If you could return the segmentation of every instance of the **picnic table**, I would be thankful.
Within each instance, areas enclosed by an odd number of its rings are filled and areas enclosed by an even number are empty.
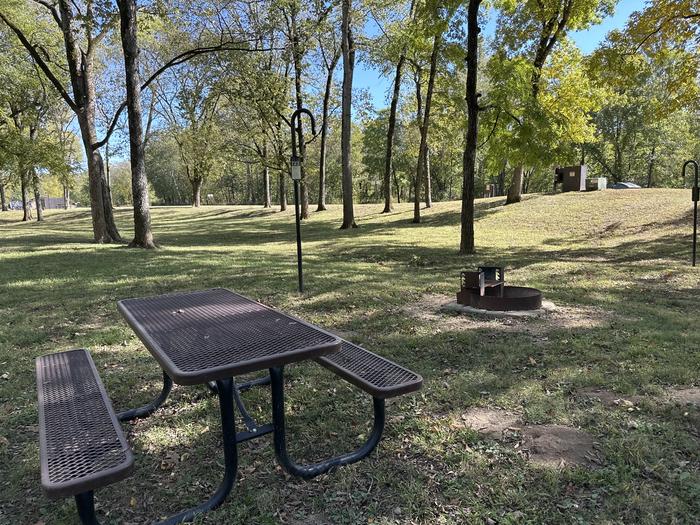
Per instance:
[[[238,443],[272,433],[276,458],[290,474],[306,478],[313,477],[337,467],[361,460],[373,451],[381,437],[385,420],[384,399],[419,389],[423,381],[419,375],[313,325],[225,289],[214,289],[118,301],[117,308],[164,372],[161,393],[149,404],[115,414],[87,350],[44,356],[36,360],[40,402],[40,428],[42,464],[42,483],[48,494],[55,497],[75,495],[82,523],[97,523],[94,510],[93,489],[127,477],[133,469],[133,458],[117,422],[148,416],[166,401],[174,382],[180,385],[205,385],[215,392],[219,401],[224,462],[224,474],[220,485],[207,501],[165,519],[164,524],[181,523],[220,505],[231,491],[236,479]],[[298,465],[288,456],[284,403],[283,366],[311,358],[373,396],[374,426],[365,443],[357,450],[308,465]],[[240,395],[245,389],[267,384],[271,386],[272,422],[260,425],[249,414]],[[58,387],[64,394],[67,384],[71,393],[79,391],[82,401],[71,398],[67,406],[72,412],[72,427],[55,430],[49,427],[52,405],[44,402],[56,394],[50,390]],[[94,413],[104,413],[97,436],[83,429],[94,425],[94,416],[80,414],[80,405],[88,400],[101,408]],[[269,375],[238,385],[234,376],[268,369]],[[82,470],[77,474],[60,471],[77,456]],[[234,402],[241,415],[246,430],[235,431]],[[109,457],[111,462],[93,461],[96,445],[102,457]],[[60,478],[52,480],[52,464]],[[82,432],[81,440],[69,437]],[[76,375],[71,367],[84,371]],[[52,437],[59,442],[51,447]],[[61,406],[64,417],[67,407]]]

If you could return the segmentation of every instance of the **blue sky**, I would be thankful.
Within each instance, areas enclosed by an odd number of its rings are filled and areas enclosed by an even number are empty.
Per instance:
[[[633,11],[641,7],[641,0],[620,0],[613,16],[606,18],[602,23],[583,31],[574,32],[570,35],[582,51],[587,54],[594,50],[610,30],[623,27]],[[379,75],[380,73],[361,61],[357,65],[353,81],[355,87],[369,90],[375,108],[388,107],[387,96],[390,80]],[[495,21],[492,17],[483,32],[488,35],[494,34],[495,26]]]

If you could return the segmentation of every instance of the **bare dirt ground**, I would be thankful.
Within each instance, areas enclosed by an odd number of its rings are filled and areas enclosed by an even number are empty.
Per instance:
[[[671,401],[677,402],[686,405],[695,405],[696,407],[700,407],[700,387],[690,387],[692,388],[676,389],[671,390],[668,394]]]
[[[576,396],[580,399],[596,402],[600,402],[604,407],[619,407],[630,408],[640,403],[645,398],[642,396],[628,396],[620,394],[607,390],[594,387],[580,389],[576,392]]]
[[[481,434],[511,445],[525,455],[528,460],[537,465],[558,469],[577,466],[595,466],[602,462],[598,453],[594,437],[587,433],[577,429],[561,425],[523,425],[518,414],[510,411],[476,407],[464,413],[455,425],[472,428]]]
[[[540,316],[527,318],[492,318],[475,315],[464,315],[442,311],[443,306],[455,300],[453,296],[437,294],[425,294],[419,301],[403,306],[403,312],[414,319],[435,324],[436,329],[447,331],[457,331],[479,329],[492,329],[496,327],[501,330],[512,332],[526,332],[531,333],[535,336],[540,336],[552,329],[564,329],[593,328],[610,321],[611,314],[601,309],[586,307],[575,307],[558,305]]]

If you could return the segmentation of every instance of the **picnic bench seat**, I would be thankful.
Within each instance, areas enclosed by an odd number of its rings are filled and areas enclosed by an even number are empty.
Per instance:
[[[94,513],[93,490],[127,478],[133,471],[134,457],[127,443],[112,406],[89,352],[83,348],[41,356],[36,359],[36,366],[38,397],[41,482],[46,495],[52,499],[74,496],[82,523],[97,523]]]
[[[334,353],[316,358],[317,363],[334,372],[352,384],[362,389],[375,398],[384,399],[398,396],[421,389],[423,380],[421,376],[389,360],[348,341],[342,340],[340,352]]]

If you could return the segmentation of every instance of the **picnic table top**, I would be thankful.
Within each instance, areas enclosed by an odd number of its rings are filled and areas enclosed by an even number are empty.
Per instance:
[[[214,289],[129,299],[118,301],[118,310],[168,375],[178,384],[193,385],[308,359],[339,351],[341,342],[338,337],[315,326],[225,289]]]

